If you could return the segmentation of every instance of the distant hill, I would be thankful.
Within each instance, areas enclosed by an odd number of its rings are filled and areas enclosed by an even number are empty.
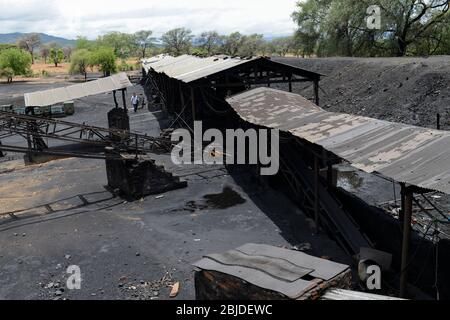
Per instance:
[[[62,47],[69,46],[74,46],[76,41],[74,40],[67,39],[60,37],[52,36],[47,34],[41,33],[39,33],[42,43],[45,44],[53,42],[55,42]],[[7,34],[0,34],[0,44],[6,44],[15,43],[22,37],[28,34],[26,33],[9,33]]]

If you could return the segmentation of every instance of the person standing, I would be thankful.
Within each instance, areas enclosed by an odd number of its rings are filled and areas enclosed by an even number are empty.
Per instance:
[[[133,107],[135,113],[136,113],[138,108],[139,102],[139,98],[136,93],[133,93],[132,97],[131,98],[131,103]]]

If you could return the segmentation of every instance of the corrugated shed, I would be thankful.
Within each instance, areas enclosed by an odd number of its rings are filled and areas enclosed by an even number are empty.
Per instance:
[[[190,83],[195,81],[235,67],[259,60],[269,64],[276,65],[280,67],[287,68],[295,74],[299,74],[309,77],[320,77],[319,74],[292,66],[271,61],[262,57],[239,58],[222,55],[215,56],[204,58],[188,55],[183,55],[176,57],[164,55],[166,56],[158,56],[143,60],[142,65],[146,72],[152,69],[154,71],[158,73],[163,73],[169,77],[179,80],[185,83]]]
[[[323,147],[327,150],[348,161],[355,167],[369,173],[377,172],[396,181],[406,183],[428,189],[450,194],[450,132],[429,129],[353,115],[329,112],[325,111],[299,95],[268,88],[257,88],[229,98],[227,101],[243,119],[251,123],[292,133],[294,135]]]
[[[67,101],[78,99],[80,98],[112,91],[114,90],[118,90],[132,86],[131,82],[130,82],[126,73],[120,73],[112,76],[89,82],[64,87],[30,93],[25,93],[24,97],[26,106],[31,106],[35,107],[42,106],[49,106]]]

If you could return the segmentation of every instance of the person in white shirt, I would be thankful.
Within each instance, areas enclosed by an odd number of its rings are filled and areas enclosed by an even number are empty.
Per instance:
[[[136,93],[133,93],[132,97],[131,98],[131,103],[133,107],[135,113],[136,113],[138,108],[139,102],[139,98]]]

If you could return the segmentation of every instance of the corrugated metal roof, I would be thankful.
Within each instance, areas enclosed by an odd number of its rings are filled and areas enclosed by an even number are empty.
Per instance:
[[[301,74],[309,77],[310,76],[320,77],[322,75],[293,66],[272,61],[262,57],[236,58],[224,55],[220,55],[204,58],[188,55],[183,55],[176,57],[166,55],[160,56],[162,55],[142,60],[142,65],[146,72],[147,72],[151,69],[158,73],[163,73],[172,78],[188,83],[198,80],[231,68],[251,62],[251,61],[260,60],[270,64],[275,64],[282,67],[287,68],[295,73]]]
[[[67,101],[73,100],[92,95],[94,95],[121,89],[132,86],[131,82],[130,82],[126,73],[120,73],[112,76],[89,82],[64,87],[30,93],[25,93],[24,97],[26,106],[31,106],[35,107],[40,106],[48,106]]]
[[[355,167],[369,173],[377,172],[396,181],[450,194],[450,132],[436,130],[379,120],[366,117],[325,111],[297,94],[266,88],[256,88],[230,98],[227,101],[244,120],[256,124],[289,132],[296,136],[321,146],[340,157],[348,161]]]
[[[202,78],[248,62],[259,58],[256,57],[248,58],[249,59],[233,58],[226,56],[215,56],[203,58],[187,55],[183,55],[178,57],[165,56],[157,62],[153,63],[148,63],[152,60],[143,60],[143,67],[147,71],[151,68],[156,72],[165,74],[169,77],[188,83]]]

